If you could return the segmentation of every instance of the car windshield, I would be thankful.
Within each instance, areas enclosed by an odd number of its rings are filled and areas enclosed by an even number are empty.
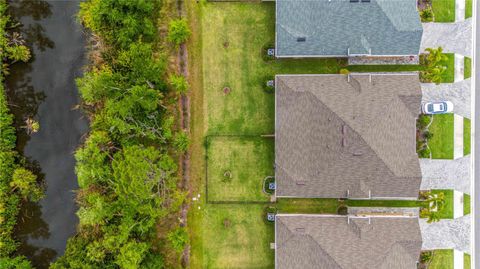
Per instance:
[[[428,104],[427,109],[429,111],[433,111],[433,104]]]

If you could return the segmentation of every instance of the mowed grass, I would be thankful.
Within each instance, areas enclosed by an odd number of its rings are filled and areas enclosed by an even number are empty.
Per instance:
[[[465,18],[469,18],[472,17],[473,11],[472,13],[473,9],[473,0],[466,0],[465,3]]]
[[[431,269],[453,269],[454,267],[454,258],[453,249],[443,249],[439,250],[434,250],[433,253],[433,257],[428,268]]]
[[[446,60],[440,62],[439,64],[446,67],[446,69],[442,75],[442,83],[452,83],[454,82],[455,64],[455,58],[453,53],[445,53],[444,55],[447,57]]]
[[[274,141],[272,138],[250,137],[236,137],[224,136],[218,137],[214,136],[208,138],[207,152],[208,188],[208,201],[269,201],[269,196],[263,193],[262,189],[263,183],[265,177],[274,175],[273,165],[274,163]]]
[[[471,196],[467,194],[464,194],[463,201],[463,214],[466,215],[470,214],[471,212]]]
[[[472,68],[471,58],[467,57],[465,57],[464,60],[464,78],[466,79],[471,77],[471,66]]]
[[[338,209],[341,205],[338,199],[316,199],[294,198],[279,198],[275,205],[279,213],[316,214],[336,214]]]
[[[455,0],[432,0],[432,7],[434,15],[434,21],[437,22],[454,22],[455,20]]]
[[[467,118],[464,118],[464,126],[463,137],[464,155],[466,155],[470,154],[471,150],[471,120]]]
[[[442,219],[453,219],[454,217],[454,191],[452,190],[431,190],[432,194],[444,193],[445,197],[445,203],[443,208],[439,213],[439,217]]]
[[[454,135],[454,114],[439,114],[433,116],[433,121],[429,128],[429,132],[433,133],[433,137],[429,140],[428,139],[428,144],[431,150],[432,154],[432,158],[437,159],[453,159]]]
[[[228,205],[208,204],[203,211],[203,227],[202,231],[203,237],[203,264],[200,268],[273,268],[274,262],[274,250],[270,250],[270,243],[274,241],[274,224],[266,222],[266,215],[265,206],[261,205]]]
[[[207,134],[247,134],[274,133],[274,95],[264,92],[263,86],[267,79],[273,79],[275,74],[303,73],[338,73],[340,66],[346,64],[346,60],[326,59],[293,59],[266,61],[262,58],[263,49],[265,45],[274,43],[275,29],[275,3],[206,3],[203,8],[202,13],[203,42],[202,46],[203,60],[204,96],[207,119],[206,120]],[[230,88],[230,93],[225,94],[223,89],[226,87]]]
[[[471,256],[469,254],[465,253],[464,256],[464,269],[471,269]]]

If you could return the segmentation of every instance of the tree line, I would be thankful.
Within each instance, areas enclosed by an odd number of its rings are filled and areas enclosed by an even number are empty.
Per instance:
[[[163,4],[160,0],[89,0],[80,4],[79,20],[91,33],[90,63],[84,75],[76,81],[82,100],[82,107],[89,117],[91,130],[83,145],[75,152],[76,172],[80,189],[77,194],[79,224],[76,235],[68,240],[65,254],[52,264],[51,268],[162,268],[166,266],[165,258],[159,248],[169,248],[179,256],[188,241],[188,235],[180,226],[170,230],[164,240],[157,240],[157,221],[178,211],[186,196],[177,186],[177,159],[188,147],[189,141],[188,134],[176,127],[176,104],[178,96],[188,91],[188,84],[183,76],[176,74],[166,77],[168,50],[159,44],[162,38],[175,47],[185,41],[190,34],[186,21],[181,19],[172,20],[169,25],[168,34],[164,36],[158,33],[158,21],[163,20],[159,12]]]

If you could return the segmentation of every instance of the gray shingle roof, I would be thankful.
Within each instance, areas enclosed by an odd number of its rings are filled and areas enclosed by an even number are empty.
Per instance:
[[[278,57],[301,56],[347,56],[349,50],[349,54],[396,55],[418,55],[423,31],[416,5],[416,0],[372,0],[368,2],[359,1],[352,4],[349,0],[276,0],[276,52]],[[305,38],[305,42],[298,42],[296,38]]]
[[[276,77],[275,170],[277,187],[276,196],[338,198],[347,196],[353,198],[398,197],[413,198],[417,197],[421,181],[421,172],[416,150],[416,118],[420,111],[421,91],[417,73],[398,73],[396,74],[352,74],[349,81],[347,75],[288,75]]]
[[[294,215],[276,215],[276,260],[275,265],[277,269],[355,269],[411,269],[416,268],[416,263],[419,259],[422,242],[418,219],[411,217],[386,217],[352,218],[348,221],[346,216]]]

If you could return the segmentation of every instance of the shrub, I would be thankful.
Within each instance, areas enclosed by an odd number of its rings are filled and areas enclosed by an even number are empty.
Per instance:
[[[346,75],[350,73],[350,71],[349,70],[345,68],[341,68],[339,71],[339,74],[343,74]]]
[[[423,134],[424,138],[427,139],[427,140],[432,138],[433,137],[433,133],[429,132],[430,131],[425,131]]]
[[[268,50],[274,48],[274,44],[272,42],[268,42],[262,47],[261,52],[261,56],[263,60],[267,62],[270,61],[275,60],[275,56],[273,55],[268,55]]]
[[[422,263],[426,263],[430,261],[433,257],[433,252],[431,251],[423,251],[420,256],[420,260]]]
[[[170,84],[175,91],[180,94],[182,94],[186,93],[189,87],[188,83],[183,75],[171,75],[169,79]]]
[[[173,43],[177,46],[184,42],[188,39],[191,34],[187,21],[184,19],[178,19],[170,22],[169,27],[167,38],[167,40]]]
[[[188,234],[185,229],[186,228],[180,227],[179,227],[168,234],[167,238],[172,246],[173,249],[178,252],[182,252],[187,244],[188,244]]]
[[[424,114],[420,115],[417,121],[417,126],[419,129],[423,129],[427,127],[431,120],[431,117]]]
[[[422,158],[430,158],[430,150],[428,148],[425,148],[421,149],[417,152],[419,157]]]
[[[431,7],[428,7],[420,11],[420,15],[422,22],[432,22],[434,17],[434,15],[433,11]]]
[[[176,149],[181,152],[183,153],[186,152],[190,144],[190,140],[187,133],[183,131],[179,132],[178,132],[175,138],[173,143]]]

